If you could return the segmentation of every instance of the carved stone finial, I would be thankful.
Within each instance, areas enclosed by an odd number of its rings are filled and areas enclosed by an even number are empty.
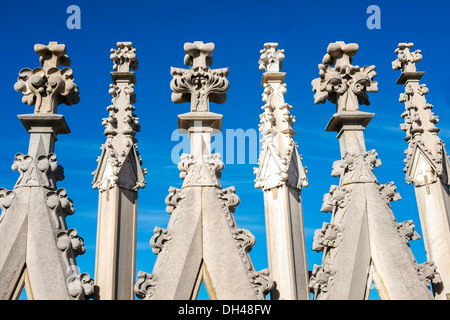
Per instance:
[[[261,56],[259,62],[259,69],[268,72],[279,72],[282,68],[282,62],[285,58],[284,49],[278,49],[278,43],[264,43],[264,49],[260,50]]]
[[[185,43],[184,48],[186,55],[184,61],[185,65],[190,66],[189,70],[171,67],[171,73],[173,78],[170,84],[172,91],[172,101],[175,103],[191,102],[191,112],[209,112],[209,102],[214,102],[220,104],[226,102],[226,92],[229,87],[229,83],[226,77],[228,74],[228,68],[214,69],[209,68],[212,64],[212,59],[211,55],[214,50],[214,43],[209,43],[205,44],[199,40],[192,43]]]
[[[23,93],[22,102],[31,106],[35,105],[35,113],[57,113],[57,107],[61,104],[71,105],[76,104],[80,101],[78,88],[73,81],[73,71],[69,68],[59,69],[59,66],[70,66],[70,60],[66,54],[66,49],[64,44],[59,44],[56,42],[51,42],[47,45],[36,44],[34,48],[36,53],[40,56],[40,62],[42,66],[34,69],[25,68],[20,71],[18,79],[14,86],[15,90]]]
[[[408,144],[408,149],[404,152],[407,156],[404,161],[406,165],[404,169],[406,176],[407,183],[413,183],[417,186],[435,182],[438,177],[447,185],[448,176],[445,172],[445,160],[443,156],[443,141],[437,136],[440,129],[436,126],[439,121],[439,117],[432,111],[433,105],[428,103],[425,96],[430,91],[426,85],[419,82],[424,72],[417,72],[415,64],[423,58],[420,50],[411,53],[412,43],[400,43],[395,52],[398,53],[398,57],[392,64],[394,70],[401,70],[401,75],[396,84],[401,84],[405,87],[405,92],[400,94],[399,102],[404,103],[406,109],[401,115],[405,122],[400,125],[401,130],[405,132],[406,136],[404,139]]]
[[[56,42],[49,42],[49,45],[36,44],[34,47],[34,51],[40,56],[39,60],[42,67],[47,71],[52,68],[59,68],[59,66],[63,66],[68,67],[71,63],[70,58],[66,54],[66,48],[64,44],[59,44]]]
[[[191,66],[191,65],[195,68],[204,68],[212,65],[212,56],[211,56],[214,51],[215,47],[214,43],[206,43],[206,44],[201,41],[195,41],[192,43],[184,43],[184,50],[186,53],[184,60],[184,64],[187,66]]]
[[[322,64],[319,64],[319,71],[320,77],[312,80],[313,91],[315,92],[314,99],[316,104],[325,103],[327,99],[331,102],[337,105],[337,112],[344,111],[355,111],[359,110],[359,104],[370,105],[367,92],[378,92],[377,82],[372,79],[376,76],[375,66],[367,66],[361,67],[352,65],[352,58],[357,52],[359,47],[356,43],[345,44],[343,41],[329,44],[327,52],[323,59]]]
[[[132,42],[117,42],[118,49],[111,49],[111,53],[110,58],[114,63],[113,69],[118,72],[131,72],[131,70],[138,70],[138,61],[136,58],[136,49],[132,47]]]
[[[398,55],[396,60],[392,62],[392,68],[395,70],[401,70],[402,73],[409,72],[416,72],[416,67],[415,63],[421,61],[422,57],[421,50],[417,50],[413,52],[410,51],[414,44],[412,43],[398,43],[398,47],[395,51]]]

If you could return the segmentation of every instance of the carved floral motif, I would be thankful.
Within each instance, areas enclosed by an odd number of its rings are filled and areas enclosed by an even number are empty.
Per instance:
[[[65,45],[50,42],[48,46],[40,45],[35,45],[35,52],[40,56],[40,61],[43,68],[37,68],[33,69],[25,68],[20,71],[18,79],[14,86],[15,90],[23,93],[22,102],[31,106],[35,105],[35,113],[57,113],[57,107],[61,104],[71,105],[76,104],[80,101],[78,88],[74,82],[73,71],[69,68],[59,69],[59,65],[70,66],[70,60],[66,54]]]
[[[159,227],[155,227],[154,230],[154,234],[150,240],[150,244],[152,248],[153,253],[158,254],[162,251],[167,242],[171,240],[172,239],[172,235],[168,233],[169,232],[165,229]]]
[[[319,265],[314,265],[309,284],[309,287],[313,293],[316,298],[321,292],[325,293],[329,292],[334,282],[334,277],[335,271],[334,271],[328,267],[324,267]]]
[[[65,219],[68,215],[72,215],[75,211],[73,207],[73,202],[68,198],[66,190],[61,188],[56,191],[51,191],[46,194],[48,207],[52,210],[52,215],[54,223],[56,229],[66,229],[66,224]]]
[[[181,160],[178,165],[180,171],[180,178],[184,180],[183,187],[195,185],[200,186],[220,186],[219,180],[221,176],[221,171],[224,167],[224,163],[220,159],[221,157],[219,153],[198,156],[191,154],[182,154],[180,157]]]
[[[367,92],[378,92],[377,82],[372,79],[376,76],[375,66],[369,66],[361,67],[351,65],[352,61],[352,56],[356,54],[359,48],[357,44],[353,43],[347,44],[343,42],[336,42],[329,45],[327,49],[327,54],[324,56],[322,64],[319,64],[319,71],[320,77],[312,80],[313,91],[315,92],[314,99],[314,104],[325,103],[326,99],[332,103],[337,105],[337,112],[344,110],[353,111],[359,110],[359,104],[370,105]]]
[[[129,72],[132,70],[138,70],[138,61],[136,57],[136,49],[132,47],[132,42],[117,42],[118,49],[111,48],[111,52],[110,59],[114,62],[113,69],[118,72]]]
[[[341,243],[343,234],[343,226],[338,226],[334,224],[324,222],[322,228],[315,231],[313,245],[312,250],[319,252],[329,247],[333,248],[337,247]]]
[[[389,182],[385,184],[383,184],[378,186],[378,188],[382,197],[389,206],[391,201],[397,201],[402,199],[400,195],[396,190],[397,187],[395,186],[394,182]]]
[[[442,280],[439,274],[436,269],[438,269],[437,268],[433,261],[428,261],[419,265],[418,264],[417,271],[418,273],[420,278],[424,284],[424,285],[428,287],[432,284],[437,284],[442,282]]]
[[[381,160],[377,159],[378,154],[374,149],[367,152],[359,154],[354,154],[346,153],[342,160],[335,161],[333,164],[333,170],[331,175],[337,177],[341,177],[341,185],[352,183],[367,182],[377,182],[375,175],[373,173],[373,168],[376,167],[381,166]]]
[[[64,172],[63,167],[57,164],[57,159],[54,153],[39,156],[36,160],[32,157],[18,152],[15,156],[13,163],[11,167],[13,171],[18,171],[20,175],[16,183],[15,188],[25,186],[43,186],[52,189],[56,189],[56,182],[64,180]]]
[[[230,230],[234,239],[241,255],[242,260],[246,266],[248,271],[252,270],[253,266],[250,259],[248,254],[251,250],[256,241],[255,237],[248,230],[239,228],[235,228]]]
[[[410,51],[414,44],[412,43],[399,43],[398,48],[394,51],[397,55],[397,59],[391,63],[394,70],[402,70],[402,72],[416,72],[416,68],[415,63],[421,61],[422,57],[421,50],[417,50],[413,52]]]
[[[351,190],[350,188],[335,186],[337,185],[331,185],[329,193],[325,194],[323,198],[323,203],[321,208],[321,212],[333,212],[337,208],[341,208],[341,209],[345,208],[348,204],[350,200],[351,196]]]
[[[211,55],[214,50],[214,43],[204,43],[200,41],[192,43],[186,43],[184,48],[186,53],[185,60],[185,65],[189,66],[192,65],[189,69],[183,69],[171,67],[171,74],[173,78],[170,84],[172,92],[172,101],[175,103],[191,102],[191,112],[209,112],[209,102],[214,102],[220,104],[226,102],[226,92],[229,87],[229,83],[226,77],[228,74],[228,68],[214,69],[210,69],[208,66],[212,65],[212,59]]]
[[[264,49],[260,50],[261,55],[259,62],[259,69],[268,72],[279,72],[282,68],[282,62],[285,57],[284,53],[284,49],[278,49],[278,43],[264,43]]]
[[[67,285],[69,293],[75,300],[86,300],[93,297],[95,288],[94,284],[94,280],[91,278],[89,274],[85,273],[75,274],[69,277],[67,281]]]
[[[185,198],[183,191],[180,189],[171,186],[169,189],[169,193],[165,200],[166,206],[167,204],[166,211],[168,214],[172,214],[175,209],[178,205],[181,200]]]
[[[141,271],[139,271],[137,277],[138,275],[138,280],[135,285],[134,287],[134,291],[137,297],[145,300],[150,299],[153,295],[155,291],[157,283],[157,280],[155,276],[151,274]]]
[[[415,226],[413,222],[413,220],[409,220],[397,224],[397,232],[398,230],[400,236],[404,239],[407,244],[409,245],[409,241],[421,239],[420,235],[414,230]]]
[[[14,191],[7,190],[3,188],[0,188],[0,207],[1,211],[0,216],[0,222],[1,222],[3,218],[4,218],[8,208],[11,206],[16,194],[15,193]]]
[[[265,269],[257,272],[250,272],[249,275],[250,282],[252,283],[253,289],[256,295],[257,299],[264,300],[265,300],[265,296],[272,290],[274,286],[274,282],[273,281],[269,276],[269,269]]]
[[[98,160],[99,165],[94,173],[93,187],[101,191],[105,191],[116,186],[135,191],[140,188],[144,188],[146,184],[145,177],[147,170],[142,168],[142,159],[138,150],[137,141],[135,137],[136,133],[140,131],[140,120],[134,112],[135,108],[132,104],[136,102],[136,94],[134,88],[136,82],[133,70],[138,70],[138,61],[136,55],[136,49],[132,47],[132,42],[117,42],[117,49],[111,49],[111,60],[114,62],[113,69],[118,72],[112,72],[113,84],[110,85],[109,93],[112,95],[112,104],[106,108],[109,113],[108,117],[102,119],[102,123],[105,127],[104,133],[107,138],[106,143],[102,147],[103,152],[101,156]]]
[[[63,259],[66,265],[66,269],[69,270],[71,266],[76,266],[76,257],[85,253],[84,240],[83,238],[79,237],[77,230],[72,228],[68,230],[62,231],[56,234],[56,246],[62,251],[63,255]]]

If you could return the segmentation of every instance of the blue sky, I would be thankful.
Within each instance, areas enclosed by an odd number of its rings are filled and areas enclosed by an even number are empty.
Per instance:
[[[314,105],[311,81],[318,76],[318,67],[330,41],[358,42],[360,49],[352,63],[356,65],[377,65],[379,92],[369,94],[371,104],[360,109],[377,114],[365,132],[367,149],[376,149],[383,164],[374,170],[381,184],[394,180],[403,200],[392,204],[397,221],[414,219],[418,233],[422,234],[416,207],[413,186],[406,185],[402,169],[406,143],[399,126],[404,106],[397,100],[404,87],[394,84],[401,73],[391,69],[391,62],[397,58],[394,52],[399,42],[415,42],[414,49],[422,49],[423,60],[418,63],[418,70],[427,72],[421,80],[431,89],[426,98],[439,118],[440,137],[445,141],[450,140],[450,115],[446,74],[447,60],[441,55],[448,51],[450,2],[446,1],[378,1],[356,0],[334,1],[234,1],[78,1],[40,1],[0,2],[2,39],[0,46],[4,55],[0,80],[0,94],[2,101],[0,164],[0,186],[12,189],[19,175],[10,169],[15,152],[27,152],[29,135],[18,120],[17,114],[33,113],[34,108],[21,103],[22,95],[13,90],[19,71],[25,67],[34,68],[39,66],[38,57],[33,50],[34,43],[48,44],[50,40],[66,44],[76,83],[80,90],[81,103],[71,106],[60,105],[58,111],[64,115],[72,132],[59,137],[55,150],[60,165],[64,166],[66,179],[58,184],[58,188],[65,188],[74,202],[75,214],[67,218],[68,226],[76,228],[85,241],[86,253],[76,259],[82,271],[94,275],[98,191],[91,188],[92,176],[101,147],[105,140],[101,123],[111,99],[108,91],[113,62],[109,60],[110,48],[115,48],[117,41],[132,41],[137,53],[140,68],[136,73],[136,114],[140,117],[141,132],[137,134],[138,144],[147,173],[147,187],[139,191],[137,270],[151,272],[156,257],[148,244],[155,226],[166,227],[170,216],[166,213],[164,200],[170,186],[181,187],[177,166],[171,160],[171,151],[178,141],[171,141],[171,135],[177,127],[177,115],[189,111],[189,104],[174,105],[170,98],[170,66],[183,67],[183,43],[197,41],[214,42],[213,68],[230,67],[228,101],[222,105],[211,104],[210,110],[224,115],[222,129],[257,129],[262,103],[261,72],[258,68],[259,51],[265,42],[277,42],[287,55],[283,65],[287,86],[286,101],[294,107],[296,140],[308,171],[310,186],[302,191],[309,268],[320,263],[322,255],[310,250],[314,231],[330,220],[330,215],[320,212],[323,194],[328,192],[331,184],[337,184],[339,180],[330,176],[332,163],[340,157],[338,143],[334,133],[323,131],[335,108],[333,104]],[[253,164],[226,164],[221,180],[223,188],[234,185],[241,202],[234,214],[239,227],[250,229],[257,241],[250,254],[257,271],[267,267],[263,199],[262,191],[254,188]],[[81,29],[70,30],[66,27],[67,7],[74,4],[81,8]],[[381,10],[381,30],[369,30],[365,24],[370,15],[365,12],[369,5],[378,5]],[[426,261],[423,242],[419,240],[410,244],[419,263]]]

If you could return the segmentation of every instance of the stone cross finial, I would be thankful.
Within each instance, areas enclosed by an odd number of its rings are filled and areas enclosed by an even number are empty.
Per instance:
[[[416,72],[416,67],[415,63],[421,61],[422,57],[421,50],[417,50],[413,52],[409,50],[415,45],[412,43],[398,43],[398,48],[394,51],[398,55],[396,60],[392,62],[392,68],[395,70],[401,70],[402,73],[409,72]]]
[[[131,72],[131,70],[138,70],[138,61],[136,58],[136,49],[132,47],[132,42],[117,42],[118,49],[111,49],[111,53],[110,58],[114,63],[113,69],[118,72]]]
[[[209,68],[212,64],[212,59],[211,55],[214,50],[214,43],[209,43],[205,44],[199,40],[192,43],[185,43],[184,48],[186,54],[184,61],[185,65],[190,66],[189,70],[171,67],[171,73],[173,77],[170,85],[172,90],[172,101],[175,103],[191,102],[191,112],[209,112],[209,102],[222,103],[226,102],[226,92],[229,87],[229,83],[226,77],[228,74],[228,68],[214,69]]]
[[[184,48],[186,54],[184,59],[184,63],[187,67],[192,65],[195,68],[200,67],[204,68],[212,65],[212,56],[211,56],[214,51],[215,47],[214,43],[207,43],[205,44],[201,41],[194,41],[194,43],[185,43]]]
[[[324,56],[322,64],[319,64],[319,71],[320,77],[312,80],[313,91],[317,93],[314,95],[315,103],[324,103],[327,99],[331,102],[337,105],[337,111],[355,111],[359,110],[359,104],[369,105],[370,103],[368,99],[367,92],[378,92],[377,82],[372,80],[376,75],[375,66],[367,66],[361,67],[352,65],[352,58],[357,52],[359,47],[356,43],[346,44],[343,42],[336,42],[330,44],[327,49],[327,54]]]
[[[278,43],[264,43],[264,49],[260,50],[261,55],[259,62],[259,69],[268,72],[279,72],[282,68],[282,62],[285,58],[284,49],[278,49]]]
[[[38,43],[34,47],[35,52],[40,56],[40,62],[43,68],[37,68],[33,69],[25,68],[20,71],[18,79],[14,86],[15,90],[23,93],[22,102],[31,106],[35,105],[35,113],[51,113],[56,114],[58,105],[63,103],[67,105],[77,104],[80,101],[78,88],[73,81],[73,71],[69,68],[59,69],[59,66],[70,66],[70,60],[66,54],[66,49],[64,44],[59,44],[56,42],[51,42],[46,46]]]
[[[49,45],[36,44],[34,47],[35,52],[40,56],[40,62],[44,69],[48,71],[51,68],[58,68],[60,65],[68,67],[71,63],[70,58],[66,54],[66,48],[64,44],[59,44],[56,42],[49,42]]]

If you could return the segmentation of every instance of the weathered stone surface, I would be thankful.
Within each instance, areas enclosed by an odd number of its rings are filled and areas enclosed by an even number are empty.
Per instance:
[[[302,158],[298,153],[298,146],[294,139],[295,132],[293,128],[295,117],[289,112],[293,107],[285,102],[284,95],[286,93],[285,74],[280,72],[282,68],[281,63],[285,59],[284,50],[280,50],[277,43],[266,43],[260,53],[259,68],[263,71],[262,84],[264,88],[262,101],[266,104],[261,108],[265,111],[260,116],[260,122],[259,129],[262,135],[262,147],[258,163],[259,167],[253,169],[256,175],[255,187],[263,189],[264,197],[268,253],[270,274],[276,285],[271,294],[272,300],[309,300],[308,275],[301,198],[301,189],[308,186],[307,171],[302,162]]]
[[[134,300],[136,245],[136,232],[138,196],[138,190],[145,187],[145,182],[146,169],[141,168],[142,160],[137,145],[136,133],[140,131],[139,119],[134,112],[135,108],[132,104],[136,102],[136,95],[134,89],[136,82],[134,71],[138,69],[138,61],[136,55],[136,51],[131,42],[117,42],[117,49],[111,49],[110,59],[114,62],[113,69],[117,72],[111,72],[112,82],[109,92],[112,96],[112,104],[107,108],[109,115],[102,123],[105,127],[104,135],[108,138],[102,146],[102,153],[98,160],[98,165],[94,173],[93,187],[99,190],[99,201],[96,261],[96,285],[98,286],[97,299],[106,300],[116,299],[125,300]]]
[[[151,241],[152,250],[158,254],[152,273],[139,272],[135,292],[138,297],[144,299],[174,299],[183,300],[196,299],[202,280],[211,299],[242,299],[246,300],[263,299],[273,287],[273,281],[269,278],[267,270],[256,273],[248,253],[254,243],[254,237],[246,230],[238,228],[233,216],[236,206],[240,203],[233,187],[222,189],[219,181],[224,164],[220,159],[220,154],[211,154],[211,141],[213,129],[220,129],[222,116],[209,112],[209,101],[223,103],[226,99],[225,93],[228,88],[228,68],[211,70],[208,66],[212,64],[211,56],[215,44],[199,42],[185,43],[185,65],[191,66],[188,70],[172,68],[172,100],[176,103],[191,102],[191,112],[179,116],[179,129],[188,129],[191,146],[191,154],[182,154],[179,166],[180,176],[184,181],[181,189],[171,187],[165,201],[167,205],[166,211],[171,215],[167,229],[155,228],[155,234]]]
[[[336,131],[340,143],[341,159],[333,164],[332,176],[340,178],[339,186],[333,186],[328,194],[324,195],[323,211],[332,213],[331,224],[337,229],[329,240],[340,239],[338,243],[331,241],[325,242],[326,231],[318,231],[315,248],[323,252],[322,265],[314,268],[310,283],[310,287],[316,299],[365,299],[369,297],[370,286],[373,281],[381,299],[434,299],[430,289],[425,285],[418,272],[418,265],[404,237],[398,230],[398,226],[389,203],[400,199],[392,182],[380,186],[372,169],[382,165],[375,150],[366,151],[364,136],[363,132],[373,115],[359,111],[359,104],[369,104],[367,92],[377,92],[377,83],[372,79],[376,74],[374,66],[360,68],[350,64],[358,49],[358,45],[337,42],[328,46],[328,52],[319,68],[321,76],[312,82],[316,103],[323,103],[327,100],[336,104],[336,112],[327,126],[327,131]]]
[[[28,154],[16,153],[11,169],[20,173],[13,192],[0,188],[2,214],[0,220],[0,299],[17,299],[24,285],[29,299],[46,300],[84,300],[93,296],[94,284],[89,275],[81,273],[76,263],[76,257],[85,252],[84,241],[75,229],[67,227],[66,217],[74,213],[72,201],[68,198],[66,190],[57,188],[56,183],[64,179],[63,169],[58,163],[54,151],[57,134],[66,134],[70,131],[62,115],[56,114],[56,107],[62,103],[69,105],[76,104],[79,100],[77,87],[73,82],[72,70],[68,68],[59,69],[59,65],[70,66],[70,60],[65,53],[65,46],[51,41],[48,46],[36,45],[35,50],[40,57],[42,68],[22,69],[14,89],[24,94],[22,102],[36,106],[34,114],[18,115],[30,135]]]
[[[423,59],[421,50],[411,51],[414,43],[400,43],[395,51],[397,58],[392,64],[393,70],[401,70],[401,75],[396,84],[403,84],[406,92],[401,94],[399,101],[405,104],[405,110],[401,115],[406,122],[399,126],[406,134],[405,140],[408,144],[404,168],[406,183],[414,185],[422,230],[428,260],[433,261],[440,276],[440,281],[433,281],[432,286],[436,299],[449,299],[450,295],[450,244],[450,206],[449,179],[450,165],[444,143],[438,136],[439,129],[436,125],[439,121],[439,117],[432,112],[433,105],[428,103],[425,96],[429,90],[426,85],[418,82],[425,73],[416,71],[416,63]]]

